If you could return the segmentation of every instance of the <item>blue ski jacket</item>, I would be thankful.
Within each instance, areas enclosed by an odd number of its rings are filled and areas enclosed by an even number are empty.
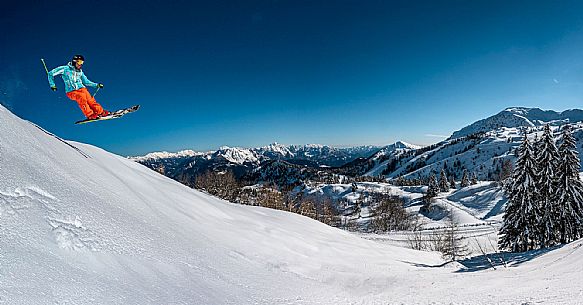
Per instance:
[[[52,70],[48,73],[48,82],[51,87],[55,86],[54,77],[61,74],[65,85],[65,90],[67,93],[76,90],[83,88],[86,86],[97,87],[98,84],[91,81],[86,77],[81,69],[76,69],[70,61],[67,65],[61,66],[56,68]]]

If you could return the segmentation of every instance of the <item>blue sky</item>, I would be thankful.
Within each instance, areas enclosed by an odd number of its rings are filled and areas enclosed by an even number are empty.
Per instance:
[[[0,101],[16,114],[68,139],[89,143],[123,155],[133,155],[162,150],[175,151],[183,149],[212,150],[223,145],[253,147],[276,142],[290,144],[318,143],[337,146],[382,145],[401,140],[417,144],[431,144],[474,121],[496,113],[509,106],[529,106],[557,110],[583,107],[583,2],[555,1],[182,1],[97,2],[49,1],[41,4],[6,3],[0,13]],[[95,98],[107,109],[113,110],[141,103],[141,110],[122,119],[78,126],[72,124],[83,117],[76,104],[65,96],[62,81],[57,80],[59,92],[50,92],[40,58],[44,58],[51,68],[64,64],[76,53],[85,55],[84,71],[90,79],[106,85]]]

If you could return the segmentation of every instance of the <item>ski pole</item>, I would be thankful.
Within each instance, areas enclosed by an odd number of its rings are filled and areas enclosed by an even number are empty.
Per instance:
[[[99,92],[100,88],[101,87],[97,87],[97,89],[95,93],[94,92],[93,97],[95,97],[95,95]]]
[[[45,63],[44,59],[41,58],[41,62],[42,62],[44,67],[47,74],[48,76],[49,72]]]

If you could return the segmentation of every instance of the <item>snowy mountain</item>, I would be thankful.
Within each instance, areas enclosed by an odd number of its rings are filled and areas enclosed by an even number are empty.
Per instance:
[[[238,205],[223,201],[184,186],[137,163],[90,145],[63,140],[16,116],[0,105],[0,256],[0,302],[10,304],[400,304],[493,304],[539,303],[578,304],[582,287],[580,279],[583,269],[583,240],[550,251],[525,253],[507,257],[509,268],[484,270],[482,261],[471,261],[465,266],[454,263],[444,265],[438,253],[410,250],[383,242],[366,239],[295,214],[257,207]]]
[[[378,169],[386,170],[386,167],[390,167],[400,156],[409,152],[414,151],[421,149],[421,146],[410,144],[402,141],[398,141],[383,148],[369,158],[373,165],[374,166],[372,170],[367,171],[364,175],[369,176],[378,176],[384,173]]]
[[[345,164],[359,157],[367,157],[379,150],[379,147],[373,146],[361,146],[345,148],[339,148],[323,145],[316,144],[298,145],[286,145],[275,143],[269,145],[257,148],[236,148],[224,146],[215,152],[209,152],[205,153],[189,150],[177,153],[157,152],[150,153],[144,156],[131,157],[130,159],[142,163],[155,162],[167,162],[167,159],[177,159],[190,157],[194,158],[202,156],[211,155],[211,158],[219,157],[230,161],[236,164],[259,162],[267,160],[285,160],[294,163],[308,163],[317,166],[324,166],[337,167]]]
[[[307,145],[292,145],[288,148],[296,156],[292,159],[290,158],[284,159],[293,163],[296,160],[302,160],[314,162],[320,166],[339,167],[357,158],[368,157],[379,149],[379,147],[373,146],[362,146],[343,148],[338,148],[324,145],[314,144],[309,144]]]
[[[528,127],[541,126],[545,124],[558,125],[566,123],[573,123],[583,121],[583,110],[577,109],[568,110],[561,112],[557,112],[550,110],[542,110],[538,108],[514,107],[504,109],[499,113],[485,119],[480,120],[453,133],[452,138],[457,138],[483,132],[493,131],[503,127],[511,128]]]
[[[161,152],[153,152],[143,156],[135,157],[131,158],[135,161],[142,161],[150,159],[161,159],[182,158],[186,158],[199,156],[208,154],[209,153],[198,152],[191,150],[184,150],[176,153],[168,152],[165,151]]]
[[[292,146],[284,145],[276,142],[269,145],[255,149],[255,151],[264,156],[268,158],[276,160],[281,159],[291,159],[295,157],[295,155],[292,151]]]
[[[222,146],[219,150],[212,154],[211,159],[223,159],[228,162],[239,165],[246,164],[258,164],[260,160],[260,156],[253,151],[249,149],[238,148],[234,148],[226,146]]]
[[[297,165],[315,168],[320,168],[340,166],[357,158],[364,156],[368,157],[380,149],[374,146],[363,146],[347,148],[337,148],[318,144],[298,145],[285,145],[274,143],[267,146],[256,148],[221,147],[218,151],[204,153],[200,152],[186,151],[175,153],[160,152],[148,154],[144,156],[132,157],[130,159],[145,165],[176,180],[190,184],[196,176],[209,170],[218,171],[231,170],[239,178],[247,175],[251,175],[262,167],[263,171],[270,166],[261,166],[276,160],[286,161],[279,165],[288,166]],[[274,176],[266,173],[269,176]]]
[[[413,150],[400,155],[389,164],[382,163],[369,171],[369,173],[382,173],[391,179],[400,176],[408,178],[422,178],[434,174],[439,174],[443,168],[448,177],[453,176],[456,180],[460,179],[464,170],[476,174],[480,180],[496,180],[503,164],[504,160],[515,160],[514,149],[519,146],[523,138],[522,128],[513,128],[501,127],[490,131],[457,138],[452,138],[417,150]],[[573,125],[574,136],[577,142],[577,148],[581,157],[583,157],[583,123],[577,123]],[[542,135],[542,126],[530,128],[529,136],[533,138]],[[556,139],[560,137],[559,125],[552,128]]]
[[[181,170],[184,164],[190,160],[196,159],[209,160],[213,152],[201,153],[203,152],[197,152],[190,150],[185,150],[175,153],[165,152],[156,152],[150,153],[144,156],[135,157],[131,157],[131,159],[147,166],[156,171],[169,176],[173,176],[177,171]]]
[[[391,178],[402,176],[406,178],[423,178],[432,174],[438,174],[443,168],[447,175],[459,180],[464,170],[477,175],[480,180],[496,180],[504,160],[515,160],[514,150],[522,141],[523,133],[526,128],[532,137],[541,135],[543,124],[550,124],[557,140],[560,136],[559,127],[566,123],[572,123],[574,128],[574,136],[577,141],[577,147],[582,158],[583,156],[583,110],[574,109],[561,112],[549,111],[544,111],[537,108],[517,108],[508,108],[496,115],[476,122],[456,132],[447,140],[425,147],[414,147],[407,145],[400,149],[390,146],[382,149],[376,154],[367,159],[356,160],[352,163],[345,166],[343,172],[350,175],[385,176]]]
[[[416,145],[410,144],[402,141],[398,141],[382,148],[377,152],[370,157],[371,160],[377,160],[386,159],[386,156],[391,156],[398,155],[404,152],[414,150],[420,149],[422,147]]]
[[[366,158],[359,158],[354,160],[335,170],[337,173],[349,176],[378,176],[383,175],[387,167],[392,167],[400,156],[419,150],[422,147],[401,141],[398,141],[394,143],[381,148],[375,153]]]

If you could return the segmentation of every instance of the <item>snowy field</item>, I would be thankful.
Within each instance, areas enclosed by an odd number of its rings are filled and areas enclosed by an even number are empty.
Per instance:
[[[299,215],[257,207],[235,205],[190,189],[139,164],[87,144],[63,141],[20,119],[0,105],[0,303],[9,304],[542,304],[583,304],[583,240],[550,251],[525,253],[508,258],[508,268],[483,268],[478,261],[470,268],[457,264],[445,264],[438,253],[415,251],[379,240],[373,240],[333,228]],[[477,186],[475,191],[442,197],[443,204],[456,205],[460,211],[472,211],[472,221],[485,221],[499,216],[487,214],[495,209],[497,194],[489,193]],[[475,209],[484,195],[492,199],[489,208]]]

